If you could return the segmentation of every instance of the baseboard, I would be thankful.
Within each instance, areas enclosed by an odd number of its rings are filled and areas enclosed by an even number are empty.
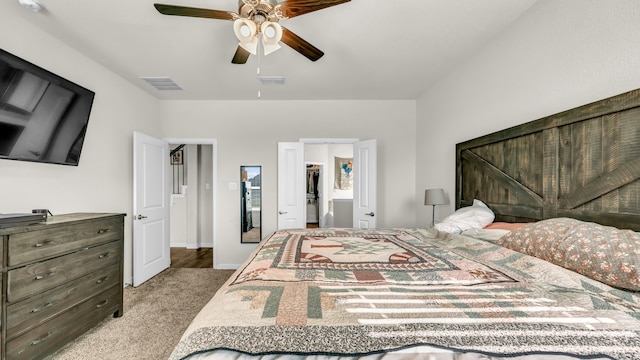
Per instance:
[[[171,242],[170,247],[181,248],[192,249],[209,248],[213,248],[213,244],[211,243],[204,243],[195,245],[184,243],[172,243]]]

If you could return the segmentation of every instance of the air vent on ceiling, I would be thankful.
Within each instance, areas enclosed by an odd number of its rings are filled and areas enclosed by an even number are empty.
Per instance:
[[[169,77],[139,77],[145,81],[158,90],[164,91],[167,90],[182,90],[182,88]]]
[[[285,77],[283,76],[258,76],[258,78],[264,86],[265,85],[284,85],[285,81]]]

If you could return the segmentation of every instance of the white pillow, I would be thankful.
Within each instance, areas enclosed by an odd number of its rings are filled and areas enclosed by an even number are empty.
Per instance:
[[[495,218],[495,214],[481,200],[474,199],[472,206],[470,206],[459,209],[451,215],[445,218],[442,222],[435,224],[435,228],[440,231],[457,234],[468,229],[475,228],[483,228],[493,222]]]

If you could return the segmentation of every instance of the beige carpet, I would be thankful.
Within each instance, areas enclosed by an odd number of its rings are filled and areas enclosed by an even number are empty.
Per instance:
[[[71,343],[66,345],[46,359],[50,360],[125,359],[167,359],[184,331],[201,308],[208,302],[215,292],[229,277],[234,272],[230,270],[222,270],[187,268],[170,268],[136,288],[130,287],[124,288],[124,315],[119,318],[110,317]]]

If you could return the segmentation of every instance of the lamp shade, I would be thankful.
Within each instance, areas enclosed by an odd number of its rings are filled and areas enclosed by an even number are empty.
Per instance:
[[[435,205],[446,204],[447,202],[445,194],[443,189],[439,188],[437,189],[429,189],[425,190],[425,196],[424,205]]]
[[[264,55],[268,55],[273,52],[281,48],[279,44],[282,38],[282,28],[278,23],[266,21],[261,24],[262,40],[264,51]]]
[[[257,31],[257,26],[253,21],[246,19],[237,19],[234,23],[234,32],[236,36],[240,42],[239,45],[251,54],[256,55],[257,51],[258,40],[256,35]]]

